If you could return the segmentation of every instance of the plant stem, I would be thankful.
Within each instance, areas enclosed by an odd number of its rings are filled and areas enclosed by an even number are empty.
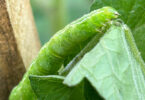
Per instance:
[[[58,31],[59,29],[63,28],[64,24],[65,26],[66,13],[66,9],[65,0],[53,0],[53,4],[52,2],[53,6],[53,8],[52,19],[51,17],[52,21],[51,19],[52,23],[51,21],[52,27],[52,32],[54,33]]]
[[[87,44],[83,50],[81,50],[81,52],[75,57],[74,58],[65,68],[66,69],[62,70],[59,74],[61,75],[65,75],[64,76],[68,74],[73,67],[82,59],[84,55],[88,52],[97,44],[100,39],[100,38],[103,34],[104,33],[99,33],[93,38],[92,39],[88,44]]]

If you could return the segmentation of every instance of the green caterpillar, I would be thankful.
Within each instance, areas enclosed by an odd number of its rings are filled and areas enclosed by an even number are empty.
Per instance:
[[[32,89],[30,84],[29,77],[30,74],[35,75],[44,75],[57,74],[58,69],[63,65],[66,58],[72,55],[76,55],[89,40],[95,35],[101,31],[108,29],[111,23],[108,23],[113,19],[114,19],[118,17],[118,13],[113,8],[109,7],[103,7],[103,8],[96,10],[90,13],[75,21],[68,25],[63,29],[55,34],[50,40],[50,41],[43,46],[39,53],[37,57],[33,62],[28,70],[24,76],[22,80],[12,91],[10,95],[9,100],[37,100],[37,98],[34,93]],[[104,29],[104,26],[108,26],[106,27]]]

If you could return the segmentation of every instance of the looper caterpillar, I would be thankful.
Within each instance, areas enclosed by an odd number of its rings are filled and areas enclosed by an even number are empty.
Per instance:
[[[44,75],[57,74],[58,69],[60,68],[66,58],[67,57],[71,55],[76,55],[80,50],[79,46],[84,46],[91,38],[97,34],[104,33],[104,31],[108,29],[111,23],[108,23],[112,20],[118,17],[118,15],[117,11],[110,7],[103,7],[103,8],[96,10],[95,10],[79,19],[66,26],[66,27],[58,32],[51,38],[49,42],[44,45],[40,51],[37,57],[30,66],[30,67],[24,76],[22,80],[12,91],[9,99],[12,100],[37,100],[37,98],[31,88],[29,77],[30,74],[35,75]]]

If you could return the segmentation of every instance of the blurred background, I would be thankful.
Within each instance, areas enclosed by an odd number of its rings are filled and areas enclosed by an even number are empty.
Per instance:
[[[56,33],[57,31],[61,29],[68,24],[73,21],[80,17],[89,12],[90,9],[89,9],[93,1],[94,0],[30,0],[32,8],[35,21],[38,33],[39,33],[39,37],[42,45],[48,41],[52,35]]]

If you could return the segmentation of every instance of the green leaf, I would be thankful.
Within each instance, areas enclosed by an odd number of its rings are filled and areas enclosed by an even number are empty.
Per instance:
[[[38,98],[38,100],[84,100],[83,93],[82,91],[83,87],[82,87],[83,85],[81,84],[76,87],[69,87],[63,84],[62,85],[64,78],[65,77],[53,75],[47,76],[37,76],[31,75],[30,78],[31,85],[35,93]]]
[[[144,60],[145,62],[145,51],[144,53],[145,49],[145,0],[95,0],[95,1],[92,6],[91,9],[92,10],[97,9],[104,6],[110,6],[114,8],[121,14],[121,18],[125,23],[126,24],[130,27],[133,33],[134,39],[135,37],[136,44],[138,48],[141,53],[142,57]]]
[[[100,94],[102,96],[107,100],[145,100],[145,81],[144,77],[145,73],[145,66],[143,60],[142,60],[136,47],[131,33],[127,26],[123,25],[113,25],[101,39],[99,43],[89,52],[85,55],[82,59],[72,70],[67,76],[64,81],[64,84],[66,84],[69,86],[74,86],[78,84],[85,78],[89,79],[88,80],[92,85]]]
[[[85,79],[84,82],[84,92],[86,100],[104,100],[104,98],[103,98],[98,94],[100,93],[96,93],[98,92],[94,89],[96,88],[92,88],[94,87],[90,84],[91,83],[87,81],[89,80]]]

